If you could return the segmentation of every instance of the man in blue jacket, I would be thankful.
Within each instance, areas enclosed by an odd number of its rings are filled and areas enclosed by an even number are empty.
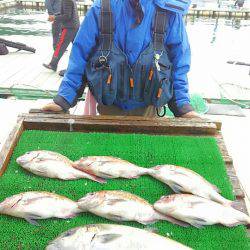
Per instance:
[[[49,17],[48,20],[50,21],[52,16],[59,15],[61,10],[61,0],[45,0],[45,8],[47,9]],[[57,43],[58,43],[62,27],[60,21],[55,21],[53,22],[52,23],[52,28],[53,46],[54,51],[56,48]]]
[[[67,110],[76,104],[77,98],[82,92],[85,81],[98,104],[97,109],[101,115],[128,115],[155,116],[155,110],[167,104],[176,117],[197,117],[190,104],[187,75],[190,67],[190,48],[183,20],[183,16],[187,11],[189,4],[188,0],[97,0],[88,12],[82,24],[74,41],[67,70],[53,103],[44,106],[42,110],[53,111]]]

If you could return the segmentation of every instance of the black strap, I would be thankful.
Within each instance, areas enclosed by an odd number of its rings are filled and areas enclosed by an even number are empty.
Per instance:
[[[101,50],[110,50],[112,45],[113,39],[113,17],[110,4],[110,0],[102,0],[101,12],[100,25],[100,32],[101,32],[100,36],[102,47],[101,45]]]
[[[164,40],[167,28],[168,22],[168,16],[167,11],[159,8],[156,8],[155,20],[154,25],[153,41],[154,49],[157,50],[163,50],[164,48]]]

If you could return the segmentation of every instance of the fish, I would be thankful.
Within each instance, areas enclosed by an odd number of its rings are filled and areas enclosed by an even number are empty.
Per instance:
[[[228,227],[233,227],[239,225],[246,224],[244,225],[250,224],[250,217],[242,212],[237,210],[230,206],[221,204],[201,197],[189,194],[172,194],[174,195],[163,196],[153,205],[155,209],[161,213],[166,215],[171,216],[177,219],[185,222],[197,228],[201,228],[206,225],[221,224]]]
[[[71,229],[63,233],[50,243],[46,248],[46,250],[84,250],[82,249],[100,250],[151,250],[155,249],[160,250],[187,250],[192,249],[178,242],[163,236],[141,229],[133,227],[121,225],[109,224],[94,224],[88,225]]]
[[[156,179],[157,179],[171,187],[172,190],[176,193],[189,193],[208,199],[224,204],[231,205],[232,201],[225,198],[219,194],[220,190],[214,185],[209,182],[204,178],[202,176],[191,170],[183,167],[172,165],[159,165],[152,168],[155,172],[149,174]]]
[[[101,183],[107,182],[103,179],[90,174],[85,173],[76,169],[72,166],[73,162],[66,157],[58,153],[50,151],[42,150],[32,151],[28,152],[21,156],[17,158],[16,162],[23,168],[32,173],[40,176],[65,180],[72,180],[84,178],[92,180]]]
[[[75,217],[79,213],[81,212],[76,202],[63,196],[52,193],[47,192],[29,191],[31,192],[26,192],[14,195],[5,199],[5,200],[0,203],[0,214],[8,215],[15,217],[23,218],[30,223],[34,225],[39,225],[36,220],[38,219],[59,218],[66,219]]]
[[[140,167],[136,165],[125,160],[123,160],[119,158],[108,156],[89,156],[87,157],[83,157],[79,160],[74,162],[73,166],[77,169],[90,174],[103,178],[108,179],[119,178],[123,178],[132,179],[140,177],[142,175],[144,175],[155,172],[150,169],[151,168],[146,168]]]
[[[158,212],[154,210],[153,206],[143,199],[135,195],[128,192],[116,190],[107,191],[100,191],[89,193],[82,198],[77,201],[79,208],[84,212],[90,212],[98,216],[106,218],[110,220],[117,221],[135,221],[145,225],[154,223],[159,220],[165,220],[183,226],[187,225],[167,216],[163,215]]]

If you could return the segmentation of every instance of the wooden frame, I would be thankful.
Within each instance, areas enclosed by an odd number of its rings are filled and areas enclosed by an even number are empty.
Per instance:
[[[224,142],[221,132],[221,123],[208,120],[196,119],[170,118],[155,118],[157,119],[139,117],[87,116],[78,116],[67,114],[40,113],[39,110],[31,110],[29,114],[24,114],[19,117],[17,123],[3,147],[0,154],[0,177],[2,176],[7,168],[10,158],[19,139],[23,131],[28,130],[48,130],[61,131],[96,132],[134,133],[156,134],[171,135],[204,136],[211,136],[215,137],[226,167],[227,173],[232,184],[234,193],[238,202],[238,209],[246,213],[247,213],[246,205],[244,199],[244,194],[234,168],[232,159],[229,155]]]

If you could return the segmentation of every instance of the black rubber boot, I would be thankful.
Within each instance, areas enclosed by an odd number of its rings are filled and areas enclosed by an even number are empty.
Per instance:
[[[55,67],[50,64],[43,64],[44,67],[51,70],[56,71],[57,69],[57,67]]]
[[[62,76],[63,77],[66,71],[67,70],[62,70],[60,71],[59,72],[59,76]]]

